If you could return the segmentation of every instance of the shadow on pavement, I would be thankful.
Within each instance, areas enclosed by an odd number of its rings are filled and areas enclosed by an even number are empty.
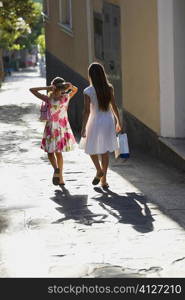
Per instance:
[[[117,163],[112,155],[111,160],[110,169],[115,172],[120,176],[137,188],[141,193],[146,196],[148,200],[158,206],[159,210],[165,215],[170,218],[177,223],[182,227],[185,228],[184,215],[184,197],[185,193],[184,176],[184,172],[167,164],[166,164],[159,159],[153,156],[149,153],[143,153],[138,149],[133,149],[132,152],[132,156],[126,163],[122,163],[121,158]]]
[[[26,104],[26,106],[12,105],[8,105],[0,106],[0,121],[1,123],[16,124],[18,123],[18,125],[24,123],[23,118],[23,116],[28,114],[33,113],[37,114],[38,107],[34,104]]]
[[[5,217],[1,215],[0,218],[0,233],[4,232],[8,227],[9,225],[8,219]],[[1,213],[2,215],[2,210]]]
[[[98,201],[100,206],[112,215],[119,220],[120,223],[131,224],[136,231],[143,233],[149,232],[153,230],[153,222],[154,220],[152,216],[149,208],[146,203],[147,202],[145,197],[139,194],[135,193],[127,193],[124,195],[120,195],[114,192],[109,189],[103,190],[101,188],[95,187],[94,190],[100,194],[100,196],[92,198]]]
[[[34,104],[29,103],[23,106],[15,105],[8,105],[0,106],[0,123],[1,127],[0,136],[0,155],[13,153],[17,151],[26,152],[29,150],[23,149],[20,144],[25,142],[25,141],[34,137],[37,139],[38,132],[34,127],[33,129],[29,127],[29,121],[37,117],[38,113],[38,107]],[[40,144],[40,140],[39,141],[33,142]]]
[[[5,79],[4,83],[8,83],[9,82],[11,83],[19,81],[22,79],[29,79],[33,77],[34,75],[34,78],[40,78],[41,76],[37,67],[33,68],[27,68],[14,72],[13,72],[11,76],[6,76]],[[0,91],[4,92],[1,90],[0,90]]]
[[[78,223],[80,223],[86,225],[91,225],[94,223],[104,223],[107,216],[106,214],[95,214],[88,209],[88,203],[87,205],[88,195],[80,195],[78,194],[74,195],[70,194],[70,193],[65,187],[61,186],[61,190],[56,190],[55,192],[55,196],[50,198],[52,200],[56,203],[62,207],[60,207],[55,208],[61,213],[65,216],[59,219],[52,223],[61,223],[68,220],[74,220]]]
[[[7,216],[7,212],[6,209],[3,209],[3,205],[4,207],[3,203],[5,200],[5,199],[2,194],[0,197],[0,233],[4,232],[8,227],[9,225],[9,221]]]

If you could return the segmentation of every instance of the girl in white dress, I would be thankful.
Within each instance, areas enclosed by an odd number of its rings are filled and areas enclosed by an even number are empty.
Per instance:
[[[112,152],[118,148],[116,136],[116,132],[122,131],[122,127],[117,107],[115,101],[114,92],[114,88],[109,82],[106,75],[104,68],[101,64],[95,62],[90,65],[88,69],[90,85],[84,90],[84,107],[82,129],[81,135],[84,139],[85,153],[89,154],[95,166],[97,172],[92,182],[93,185],[97,185],[100,181],[103,188],[107,188],[109,187],[106,176],[109,163],[109,152]],[[101,158],[101,162],[99,162],[99,158]]]

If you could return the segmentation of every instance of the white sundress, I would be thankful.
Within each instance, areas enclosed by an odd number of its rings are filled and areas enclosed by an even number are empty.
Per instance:
[[[103,111],[99,110],[98,102],[96,92],[94,86],[89,86],[82,92],[90,97],[90,113],[86,127],[86,137],[84,138],[83,145],[85,153],[92,155],[93,154],[102,154],[108,152],[112,152],[118,149],[118,145],[116,136],[115,127],[115,123],[113,115],[110,109],[107,111]]]

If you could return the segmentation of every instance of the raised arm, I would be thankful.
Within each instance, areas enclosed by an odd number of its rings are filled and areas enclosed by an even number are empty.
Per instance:
[[[49,97],[39,92],[39,91],[43,90],[47,90],[48,91],[52,89],[52,86],[47,86],[45,87],[39,87],[31,88],[29,89],[31,93],[37,97],[38,98],[46,102],[48,102],[46,101],[50,98]]]
[[[78,88],[70,83],[69,84],[69,89],[71,90],[69,94],[70,98],[70,99],[77,93],[78,89]]]
[[[119,132],[123,130],[120,117],[119,114],[117,106],[115,101],[114,90],[115,89],[111,88],[111,109],[115,117],[116,121],[116,132]]]
[[[81,132],[81,136],[84,137],[86,136],[86,132],[85,131],[87,122],[89,117],[90,111],[90,99],[88,95],[84,94],[84,104],[83,117],[82,128]]]

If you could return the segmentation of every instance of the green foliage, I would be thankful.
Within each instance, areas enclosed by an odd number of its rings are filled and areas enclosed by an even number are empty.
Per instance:
[[[17,49],[26,48],[31,49],[35,45],[37,38],[41,33],[42,27],[42,18],[41,14],[42,6],[40,3],[35,3],[31,0],[1,0],[3,3],[3,7],[0,8],[0,24],[2,24],[0,30],[0,48],[13,49]]]
[[[45,54],[45,36],[46,35],[42,34],[38,36],[36,42],[37,40],[37,42],[39,49],[40,54],[43,55]]]

